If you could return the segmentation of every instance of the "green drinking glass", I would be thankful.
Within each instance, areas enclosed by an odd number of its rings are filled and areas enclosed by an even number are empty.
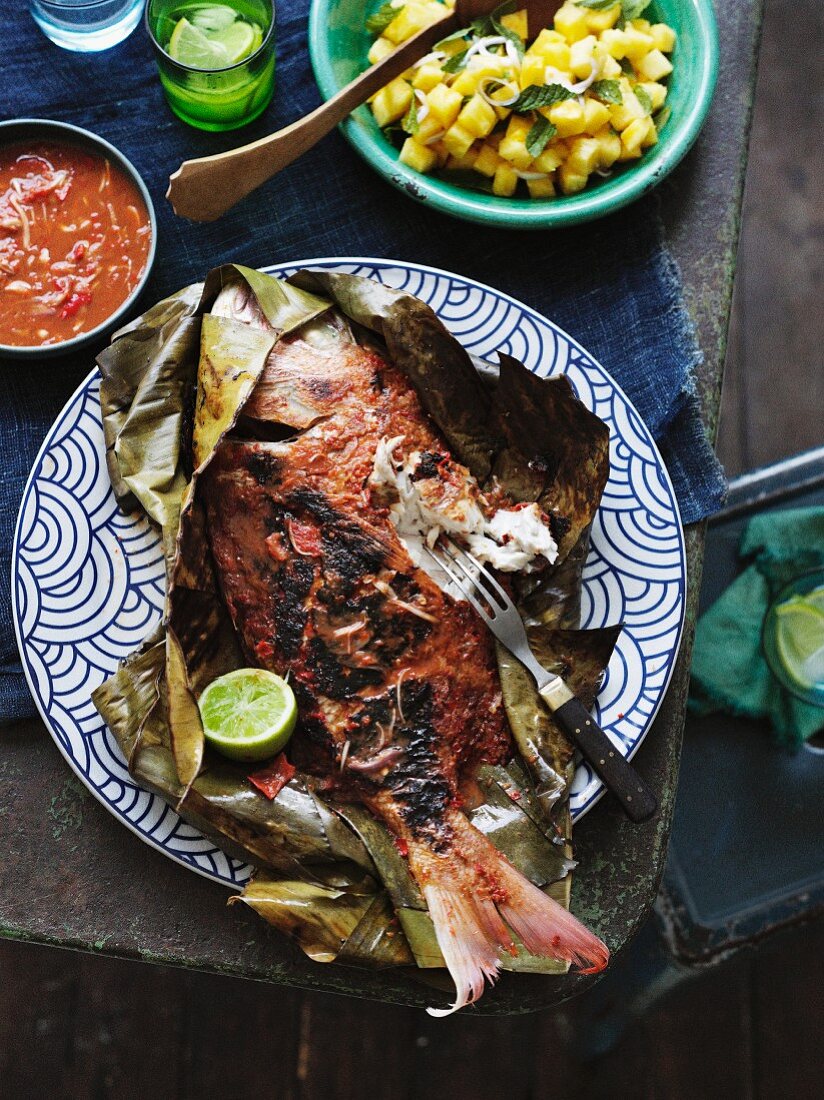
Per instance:
[[[799,698],[815,706],[824,707],[824,570],[817,569],[800,576],[782,590],[771,606],[765,618],[762,637],[763,650],[771,671],[784,687]]]
[[[274,44],[274,0],[227,0],[223,3],[205,3],[200,0],[148,0],[146,7],[146,26],[154,47],[161,82],[171,108],[178,117],[192,126],[209,131],[231,130],[247,124],[259,116],[269,103],[273,92],[275,63]]]

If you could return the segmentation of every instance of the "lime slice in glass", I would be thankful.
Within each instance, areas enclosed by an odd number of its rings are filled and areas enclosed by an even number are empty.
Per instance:
[[[245,668],[228,673],[209,684],[200,697],[199,705],[206,741],[223,755],[238,761],[255,762],[269,758],[282,750],[294,730],[297,717],[297,708],[294,694],[286,681],[273,673],[261,669]]]
[[[210,34],[209,39],[212,43],[222,45],[229,58],[229,64],[234,64],[251,55],[261,43],[262,35],[258,27],[243,20],[238,20],[225,28]]]
[[[824,610],[820,604],[819,591],[805,595],[796,595],[776,606],[775,642],[777,654],[785,671],[799,685],[808,688],[824,683]]]
[[[179,20],[172,33],[167,49],[170,56],[175,60],[190,67],[207,70],[214,70],[226,67],[232,63],[226,48],[221,42],[213,40],[192,24],[184,17]]]

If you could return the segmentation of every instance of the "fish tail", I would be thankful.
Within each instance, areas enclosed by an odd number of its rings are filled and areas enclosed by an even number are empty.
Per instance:
[[[484,991],[486,981],[493,985],[499,972],[499,956],[482,911],[471,896],[464,895],[461,890],[442,883],[424,885],[423,892],[434,926],[438,943],[456,987],[456,1002],[448,1009],[428,1008],[429,1015],[446,1016],[478,1000]]]
[[[457,814],[451,823],[455,842],[447,858],[429,856],[421,887],[434,925],[437,941],[456,986],[456,1002],[448,1009],[428,1009],[431,1015],[444,1016],[476,1001],[482,994],[487,981],[492,985],[499,974],[502,951],[514,955],[517,951],[515,936],[532,955],[567,961],[592,974],[605,968],[610,955],[606,945],[569,912],[522,875],[463,815]]]

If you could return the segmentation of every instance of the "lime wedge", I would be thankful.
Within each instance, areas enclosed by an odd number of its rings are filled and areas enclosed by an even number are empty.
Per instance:
[[[263,669],[243,668],[220,677],[208,685],[200,697],[199,704],[206,741],[222,754],[234,760],[252,762],[269,758],[282,750],[294,730],[297,717],[297,707],[294,693],[284,679]]]
[[[226,67],[232,63],[227,50],[222,43],[211,39],[184,17],[179,20],[173,31],[167,48],[169,54],[173,59],[193,68],[208,70],[214,70]]]
[[[228,55],[230,64],[236,63],[251,55],[258,47],[262,40],[262,35],[258,27],[243,20],[238,20],[230,25],[209,35],[209,40],[213,43],[222,45]]]
[[[223,30],[233,24],[237,18],[237,12],[232,8],[226,5],[204,5],[189,12],[190,21],[195,26],[207,34]]]
[[[824,614],[818,590],[805,596],[796,595],[776,606],[776,650],[783,667],[789,676],[802,687],[809,688],[824,683]]]

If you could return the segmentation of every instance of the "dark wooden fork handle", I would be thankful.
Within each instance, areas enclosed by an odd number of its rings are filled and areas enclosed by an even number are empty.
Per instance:
[[[650,789],[611,741],[579,700],[573,697],[552,711],[556,719],[607,787],[617,798],[629,818],[636,823],[644,822],[654,815],[657,809],[657,800]]]

